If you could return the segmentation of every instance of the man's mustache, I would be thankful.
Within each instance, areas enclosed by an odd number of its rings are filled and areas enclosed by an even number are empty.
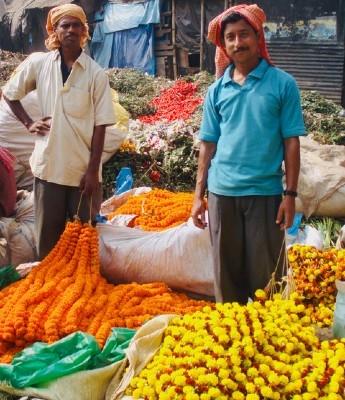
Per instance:
[[[249,49],[246,47],[242,47],[238,48],[236,51],[235,49],[235,53],[237,53],[242,51],[246,51]]]

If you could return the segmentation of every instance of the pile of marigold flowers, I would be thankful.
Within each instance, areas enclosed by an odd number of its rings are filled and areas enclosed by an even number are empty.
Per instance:
[[[0,291],[0,362],[10,362],[14,354],[28,345],[37,341],[51,343],[69,334],[78,330],[92,334],[103,347],[112,327],[120,327],[137,328],[145,321],[156,315],[167,313],[183,314],[192,312],[203,307],[207,302],[192,300],[182,294],[172,292],[164,283],[114,285],[107,283],[100,273],[97,230],[92,226],[78,222],[69,222],[55,247],[43,261],[24,279],[16,282]]]
[[[182,317],[174,317],[164,334],[162,345],[154,357],[138,376],[132,379],[126,393],[135,399],[156,400],[209,400],[213,399],[222,400],[310,400],[317,399],[340,400],[344,398],[345,380],[344,376],[345,358],[345,340],[339,340],[320,342],[310,324],[310,319],[305,313],[305,307],[296,300],[296,296],[289,300],[282,300],[281,295],[275,295],[273,300],[266,300],[264,292],[260,290],[258,293],[260,300],[241,307],[238,303],[217,304],[215,310],[207,306],[202,310]]]
[[[181,224],[187,221],[190,216],[193,200],[193,193],[189,193],[179,192],[175,193],[164,189],[154,189],[147,193],[135,196],[131,196],[128,200],[113,213],[108,214],[107,219],[111,219],[118,215],[135,215],[129,226],[141,228],[146,231],[161,231]]]
[[[307,309],[307,313],[311,316],[312,322],[316,323],[320,326],[329,326],[332,322],[336,293],[335,280],[345,280],[345,253],[344,249],[331,248],[324,250],[319,250],[312,246],[302,245],[297,244],[290,247],[288,251],[288,259],[293,271],[293,275],[297,293],[303,297]]]

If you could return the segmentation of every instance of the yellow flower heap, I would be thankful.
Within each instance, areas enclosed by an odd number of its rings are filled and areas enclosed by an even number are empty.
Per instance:
[[[297,293],[302,296],[303,301],[307,308],[307,312],[311,317],[313,323],[317,323],[320,326],[329,326],[332,322],[336,292],[335,279],[345,280],[345,250],[332,248],[324,250],[319,250],[312,246],[300,245],[293,245],[288,252],[288,259],[293,271],[293,275]]]
[[[112,219],[114,216],[122,214],[132,214],[137,216],[134,221],[133,225],[147,231],[159,231],[177,226],[187,221],[190,216],[193,200],[193,193],[188,193],[180,192],[174,193],[170,191],[162,189],[154,189],[147,193],[130,197],[125,204],[121,206],[114,212],[108,215],[108,219]]]
[[[265,300],[263,292],[259,291],[260,300],[241,307],[238,303],[217,304],[215,310],[208,307],[191,315],[174,318],[167,329],[160,349],[149,364],[138,376],[133,378],[126,393],[136,399],[155,400],[209,400],[213,399],[222,400],[311,400],[316,399],[339,400],[344,399],[345,380],[344,375],[345,353],[345,341],[319,342],[310,323],[310,318],[306,316],[304,306],[292,300],[282,300],[280,295],[275,295],[274,300]]]
[[[134,283],[114,286],[108,283],[100,274],[100,267],[97,230],[92,226],[78,222],[69,222],[58,243],[45,259],[24,279],[13,284],[0,291],[0,362],[10,362],[13,354],[37,340],[51,343],[71,333],[79,330],[92,334],[103,347],[112,327],[121,327],[136,328],[153,316],[164,313],[173,313],[182,314],[199,309],[207,303],[189,299],[184,295],[173,292],[162,282],[141,285]]]

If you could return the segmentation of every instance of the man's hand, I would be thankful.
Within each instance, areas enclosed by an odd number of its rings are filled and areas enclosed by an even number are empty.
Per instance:
[[[44,136],[48,134],[50,130],[51,122],[51,117],[45,117],[28,125],[27,126],[28,129],[30,133],[41,136]]]
[[[285,196],[280,205],[277,216],[276,221],[276,223],[280,225],[280,229],[282,230],[287,229],[292,225],[295,213],[295,198],[291,196]]]
[[[193,202],[192,210],[191,215],[195,226],[201,229],[204,229],[207,225],[206,221],[205,220],[205,212],[206,210],[205,199],[195,198]]]
[[[93,172],[87,171],[83,176],[80,183],[80,189],[85,196],[89,198],[91,198],[93,194],[98,189],[99,185],[98,172]]]

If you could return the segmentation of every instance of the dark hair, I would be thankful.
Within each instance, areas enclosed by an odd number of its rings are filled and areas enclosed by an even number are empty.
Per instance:
[[[235,23],[241,20],[244,20],[246,23],[247,21],[245,17],[244,17],[240,14],[236,12],[233,13],[227,16],[222,20],[221,25],[221,35],[222,41],[224,38],[224,33],[227,25],[233,23]]]

